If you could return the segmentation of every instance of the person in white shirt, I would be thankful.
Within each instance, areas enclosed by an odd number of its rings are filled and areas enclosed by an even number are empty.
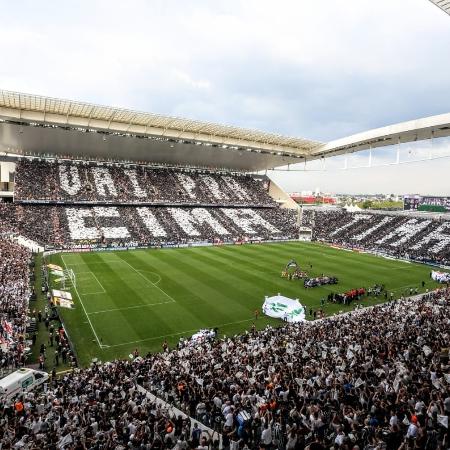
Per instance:
[[[233,426],[234,419],[233,408],[230,408],[228,413],[226,414],[225,418],[225,422],[224,426],[232,428]]]
[[[267,423],[264,426],[264,428],[261,435],[261,441],[266,447],[266,448],[270,446],[272,442],[272,432],[271,425]]]
[[[418,428],[416,424],[417,422],[417,420],[414,416],[413,418],[410,424],[409,424],[406,436],[406,438],[416,438],[418,434]]]
[[[398,418],[394,411],[392,411],[389,423],[391,427],[398,425]]]
[[[342,429],[339,429],[336,436],[335,440],[335,444],[339,445],[337,446],[342,446],[345,440],[345,435]]]

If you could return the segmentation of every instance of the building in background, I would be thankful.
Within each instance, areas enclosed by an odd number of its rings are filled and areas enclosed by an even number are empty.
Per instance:
[[[294,201],[299,204],[333,204],[333,205],[337,203],[337,197],[332,194],[328,193],[321,193],[318,187],[314,192],[312,191],[303,191],[289,194]]]
[[[404,210],[415,210],[419,211],[440,212],[446,213],[450,212],[450,197],[440,196],[431,196],[409,195],[405,195],[404,200]]]

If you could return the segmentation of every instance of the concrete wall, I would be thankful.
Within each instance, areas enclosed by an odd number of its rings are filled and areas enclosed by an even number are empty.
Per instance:
[[[12,162],[2,161],[0,161],[0,182],[9,182],[14,180],[12,178],[10,181],[10,178],[9,174],[15,172],[15,168],[16,164]]]
[[[298,205],[295,201],[291,199],[289,195],[277,185],[274,181],[269,178],[269,194],[273,199],[279,203],[282,208],[295,209],[299,209]]]

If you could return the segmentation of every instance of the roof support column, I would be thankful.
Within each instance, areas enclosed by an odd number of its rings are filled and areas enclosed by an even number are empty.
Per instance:
[[[431,144],[429,148],[429,152],[428,159],[431,160],[432,158],[433,151],[434,139],[434,130],[432,130],[431,133]]]
[[[400,137],[398,137],[398,141],[396,157],[396,164],[398,165],[400,162],[400,143],[401,145]]]

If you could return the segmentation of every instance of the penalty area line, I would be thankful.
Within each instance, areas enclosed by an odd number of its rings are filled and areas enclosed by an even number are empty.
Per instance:
[[[172,301],[168,301],[164,302],[152,303],[136,305],[121,308],[117,308],[102,310],[86,313],[90,315],[106,313],[111,312],[127,310],[134,309],[150,307],[160,305],[169,304],[174,303]]]
[[[90,319],[89,315],[88,315],[80,295],[75,284],[73,287],[78,297],[84,312],[89,323],[93,333],[98,345],[99,345],[100,349],[104,349],[104,345],[100,342],[100,340],[96,332]],[[63,255],[61,253],[61,259],[67,271],[67,266],[64,259]]]

